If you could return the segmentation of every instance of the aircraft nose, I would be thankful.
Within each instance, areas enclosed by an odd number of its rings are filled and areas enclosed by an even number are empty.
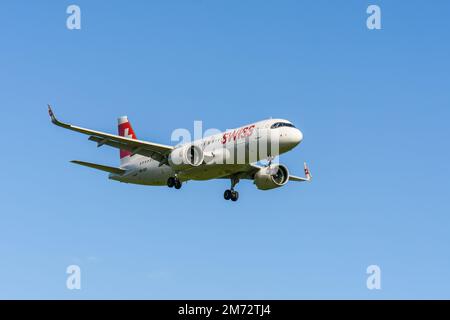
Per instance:
[[[281,149],[285,151],[282,152],[284,152],[293,148],[299,144],[303,139],[303,135],[301,131],[296,128],[289,128],[289,130],[280,142]]]
[[[296,129],[296,133],[294,135],[295,137],[294,138],[296,142],[296,144],[300,144],[298,143],[302,142],[303,138],[303,133],[298,129]]]
[[[303,134],[300,130],[295,128],[290,135],[290,139],[289,139],[292,145],[295,146],[299,144],[303,139]]]

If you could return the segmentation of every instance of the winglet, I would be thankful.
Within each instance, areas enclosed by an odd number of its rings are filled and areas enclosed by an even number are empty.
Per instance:
[[[305,161],[304,163],[304,171],[306,179],[309,181],[312,179],[312,175],[311,175],[308,167]]]
[[[48,112],[51,119],[52,123],[58,126],[65,128],[69,128],[72,126],[68,124],[60,121],[56,118],[55,114],[54,114],[50,104],[48,104]]]
[[[55,123],[57,122],[57,120],[54,114],[50,105],[49,103],[48,106],[48,112],[52,122]]]

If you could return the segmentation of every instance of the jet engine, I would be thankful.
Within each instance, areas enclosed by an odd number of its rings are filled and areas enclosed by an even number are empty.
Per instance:
[[[202,150],[199,146],[193,145],[187,145],[176,148],[172,151],[169,156],[168,161],[171,167],[176,170],[182,170],[187,169],[192,167],[196,167],[202,164],[204,160],[204,154]]]
[[[258,189],[263,190],[267,190],[277,188],[282,186],[288,182],[289,178],[289,173],[287,167],[280,165],[272,165],[269,167],[263,167],[255,174],[254,178],[254,182]]]

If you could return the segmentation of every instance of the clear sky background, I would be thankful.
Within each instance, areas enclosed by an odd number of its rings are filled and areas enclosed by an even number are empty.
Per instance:
[[[82,11],[82,30],[70,32],[66,27],[68,1],[2,1],[0,5],[0,98],[3,138],[1,163],[0,264],[0,298],[140,298],[163,299],[272,298],[276,299],[325,298],[450,298],[450,153],[449,149],[450,83],[450,1],[199,1],[76,1]],[[127,113],[139,138],[169,144],[172,131],[177,128],[193,129],[193,120],[202,120],[205,128],[227,129],[273,116],[289,119],[305,133],[302,145],[280,158],[293,174],[302,174],[302,161],[308,161],[315,181],[309,184],[293,183],[272,191],[259,191],[249,180],[239,183],[239,202],[223,201],[223,191],[230,186],[228,181],[188,182],[179,192],[165,187],[132,186],[107,180],[107,174],[68,163],[74,159],[118,166],[118,150],[107,147],[98,148],[83,135],[51,126],[45,104],[52,103],[56,114],[63,120],[91,128],[116,133],[116,118]],[[379,4],[382,11],[382,30],[372,32],[366,28],[367,5]],[[66,290],[66,266],[77,263],[82,271],[82,290]],[[366,289],[366,267],[375,263],[381,267],[381,291]]]

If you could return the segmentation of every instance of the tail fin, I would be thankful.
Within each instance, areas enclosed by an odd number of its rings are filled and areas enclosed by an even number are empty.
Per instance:
[[[120,136],[132,139],[137,139],[137,138],[132,127],[130,122],[128,120],[127,116],[123,116],[119,118],[118,119],[118,132],[119,136]],[[130,160],[131,152],[127,150],[122,150],[121,148],[120,153],[120,165],[122,166],[126,164]]]

